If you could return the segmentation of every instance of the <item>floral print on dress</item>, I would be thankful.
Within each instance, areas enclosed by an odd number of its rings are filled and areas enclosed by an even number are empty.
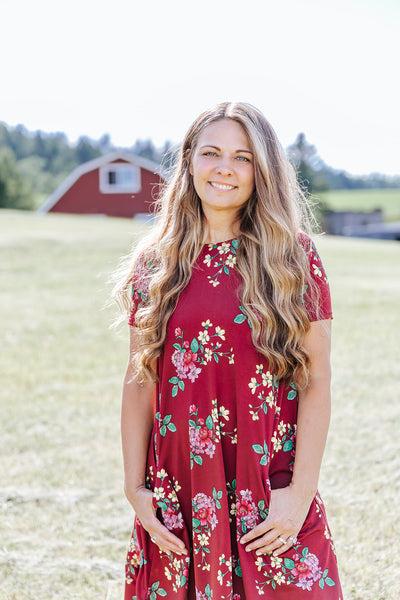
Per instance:
[[[201,557],[201,561],[197,566],[201,566],[202,570],[210,570],[210,564],[207,559],[207,555],[211,552],[209,546],[211,534],[218,522],[216,511],[222,507],[219,501],[222,497],[222,491],[217,491],[214,486],[212,497],[202,493],[196,494],[192,501],[192,522],[194,542],[194,553],[196,557],[199,553]]]
[[[169,379],[169,383],[173,384],[172,391],[172,398],[178,394],[179,390],[184,391],[185,387],[184,379],[188,379],[193,383],[198,377],[202,370],[202,367],[213,361],[218,364],[220,358],[227,358],[230,364],[234,364],[234,357],[233,348],[228,352],[223,352],[220,340],[225,341],[225,330],[218,326],[214,327],[214,331],[212,331],[213,325],[209,319],[201,323],[203,329],[199,331],[198,336],[193,338],[190,342],[183,339],[184,334],[184,330],[180,328],[175,328],[175,341],[173,344],[174,352],[171,358],[173,364],[176,369],[176,375]]]
[[[275,590],[279,585],[294,585],[304,590],[311,591],[313,586],[318,582],[319,588],[324,589],[325,585],[332,587],[336,585],[333,579],[328,576],[329,571],[327,568],[323,571],[315,554],[309,552],[309,548],[298,544],[293,547],[294,552],[287,552],[290,557],[272,556],[265,555],[258,556],[255,562],[258,571],[262,572],[264,580],[256,581],[256,585],[259,595],[264,595],[264,588],[269,585]]]
[[[236,486],[236,478],[231,483],[227,482],[227,492],[230,503],[230,516],[236,520],[236,534],[237,542],[245,534],[256,526],[261,520],[265,520],[268,515],[268,510],[264,499],[260,500],[256,504],[253,498],[253,494],[251,490],[247,489],[237,491]],[[239,567],[239,571],[237,574],[241,576]]]
[[[191,470],[195,465],[203,466],[203,455],[213,458],[216,449],[216,445],[220,442],[222,436],[228,436],[233,444],[237,443],[237,427],[232,431],[227,431],[224,429],[229,420],[229,410],[222,406],[218,406],[217,398],[212,401],[212,408],[211,413],[205,419],[198,416],[199,406],[194,405],[190,405],[189,424],[190,454],[190,460]]]
[[[266,416],[268,413],[268,408],[274,409],[276,415],[280,413],[280,407],[277,403],[278,399],[278,392],[279,386],[276,376],[268,370],[264,371],[264,364],[260,364],[256,366],[256,376],[252,377],[248,385],[252,394],[255,394],[258,388],[261,388],[257,398],[262,401],[258,404],[249,404],[250,412],[253,421],[259,420],[261,410]]]
[[[277,452],[289,452],[292,458],[288,466],[292,472],[293,470],[295,453],[296,433],[297,426],[295,424],[285,423],[282,419],[274,432],[271,439],[272,445],[271,459],[275,456]]]
[[[154,488],[153,493],[156,506],[160,508],[163,520],[166,527],[170,530],[177,529],[181,529],[184,527],[183,518],[177,495],[181,488],[178,481],[174,480],[172,485],[165,469],[163,467],[157,474],[157,478],[160,482],[158,486]]]
[[[208,247],[209,253],[207,253],[203,261],[203,263],[207,265],[207,267],[216,269],[216,272],[212,275],[207,275],[210,284],[214,287],[218,286],[220,283],[219,277],[223,274],[230,275],[230,270],[228,269],[235,267],[237,251],[240,241],[235,239],[229,242],[224,242],[220,244],[209,244]]]
[[[172,581],[172,587],[174,592],[177,592],[179,588],[184,588],[187,582],[189,571],[190,557],[185,557],[181,559],[177,558],[174,554],[171,554],[171,559],[169,565],[164,567],[164,573],[168,581]]]

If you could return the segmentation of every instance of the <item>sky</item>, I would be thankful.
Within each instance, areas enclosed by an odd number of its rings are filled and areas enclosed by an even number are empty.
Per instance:
[[[292,143],[299,132],[304,132],[327,165],[356,174],[375,172],[400,175],[400,68],[400,2],[396,0],[172,0],[67,0],[0,0],[0,47],[1,65],[0,120],[11,126],[23,123],[29,130],[64,131],[73,143],[81,134],[97,139],[107,132],[115,146],[131,146],[135,140],[151,138],[160,147],[167,138],[175,143],[182,140],[189,125],[204,109],[226,100],[249,102],[262,110],[285,147]]]

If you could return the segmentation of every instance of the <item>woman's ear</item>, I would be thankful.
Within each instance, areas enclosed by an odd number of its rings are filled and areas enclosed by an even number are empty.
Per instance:
[[[189,166],[189,171],[192,176],[193,176],[193,173],[191,161],[191,149],[187,149],[185,152],[185,158]]]

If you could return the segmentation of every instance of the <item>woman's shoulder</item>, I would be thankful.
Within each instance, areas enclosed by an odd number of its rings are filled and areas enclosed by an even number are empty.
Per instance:
[[[299,228],[297,235],[297,240],[299,244],[307,253],[313,250],[313,245],[314,243],[312,239],[307,233],[300,229]]]

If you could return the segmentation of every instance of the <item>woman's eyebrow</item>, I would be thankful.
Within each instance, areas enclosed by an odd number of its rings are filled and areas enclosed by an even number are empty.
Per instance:
[[[211,144],[207,144],[202,146],[201,145],[200,149],[207,148],[213,148],[219,151],[221,151],[221,148]],[[239,153],[244,153],[253,154],[250,150],[240,149],[239,149],[234,152]]]

